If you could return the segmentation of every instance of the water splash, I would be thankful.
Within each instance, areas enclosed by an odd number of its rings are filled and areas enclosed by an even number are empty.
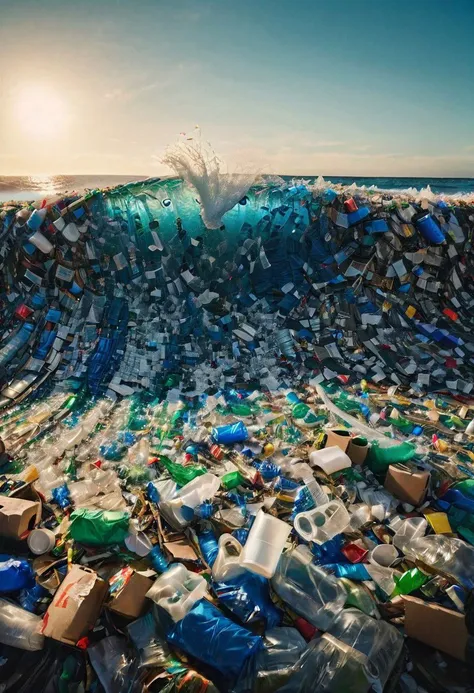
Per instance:
[[[207,229],[218,229],[222,224],[222,216],[243,199],[257,178],[257,173],[224,173],[220,170],[223,164],[211,147],[209,143],[203,144],[200,139],[188,141],[181,141],[167,149],[162,161],[166,165],[195,190],[201,205],[201,217]]]

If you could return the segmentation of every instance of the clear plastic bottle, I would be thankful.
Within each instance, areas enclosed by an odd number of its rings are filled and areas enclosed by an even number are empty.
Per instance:
[[[31,651],[41,650],[44,645],[44,637],[40,632],[42,622],[42,618],[23,609],[3,599],[0,599],[0,642],[21,649]]]
[[[460,584],[469,589],[474,589],[474,547],[459,539],[438,534],[417,538],[410,542],[407,549],[409,555],[442,573],[450,575],[456,579]]]
[[[306,619],[309,623],[322,630],[327,630],[330,625],[339,612],[343,609],[347,596],[344,586],[338,582],[336,578],[328,574],[321,568],[313,564],[311,552],[306,547],[300,546],[284,553],[281,558],[276,572],[271,581],[273,589],[289,606],[292,610]]]

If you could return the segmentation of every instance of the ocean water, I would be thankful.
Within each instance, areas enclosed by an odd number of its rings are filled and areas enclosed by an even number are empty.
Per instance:
[[[33,176],[0,176],[0,201],[17,200],[35,200],[67,192],[81,192],[87,189],[92,189],[117,186],[132,181],[144,180],[147,176],[127,175],[37,175]],[[474,178],[440,178],[386,177],[362,177],[325,175],[325,180],[344,185],[350,185],[354,183],[359,187],[373,188],[397,191],[430,188],[435,193],[450,195],[474,193]],[[299,176],[283,176],[284,180]],[[306,180],[309,176],[300,176]]]

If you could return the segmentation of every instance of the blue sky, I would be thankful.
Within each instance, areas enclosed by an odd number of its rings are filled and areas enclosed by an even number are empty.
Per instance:
[[[0,116],[0,174],[69,173],[166,173],[160,159],[166,145],[199,124],[203,136],[230,165],[253,166],[266,172],[335,175],[474,176],[474,0],[165,0],[0,0],[0,68],[2,76],[3,105]]]

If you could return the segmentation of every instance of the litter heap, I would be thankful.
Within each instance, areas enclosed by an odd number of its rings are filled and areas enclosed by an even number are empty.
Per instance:
[[[34,206],[4,205],[0,212],[2,329],[0,355],[0,690],[13,693],[154,693],[160,691],[256,693],[472,691],[474,630],[474,403],[471,396],[474,359],[472,261],[473,207],[428,195],[419,199],[272,179],[252,188],[224,217],[222,229],[206,230],[199,214],[200,202],[182,181],[168,178],[41,202]]]

